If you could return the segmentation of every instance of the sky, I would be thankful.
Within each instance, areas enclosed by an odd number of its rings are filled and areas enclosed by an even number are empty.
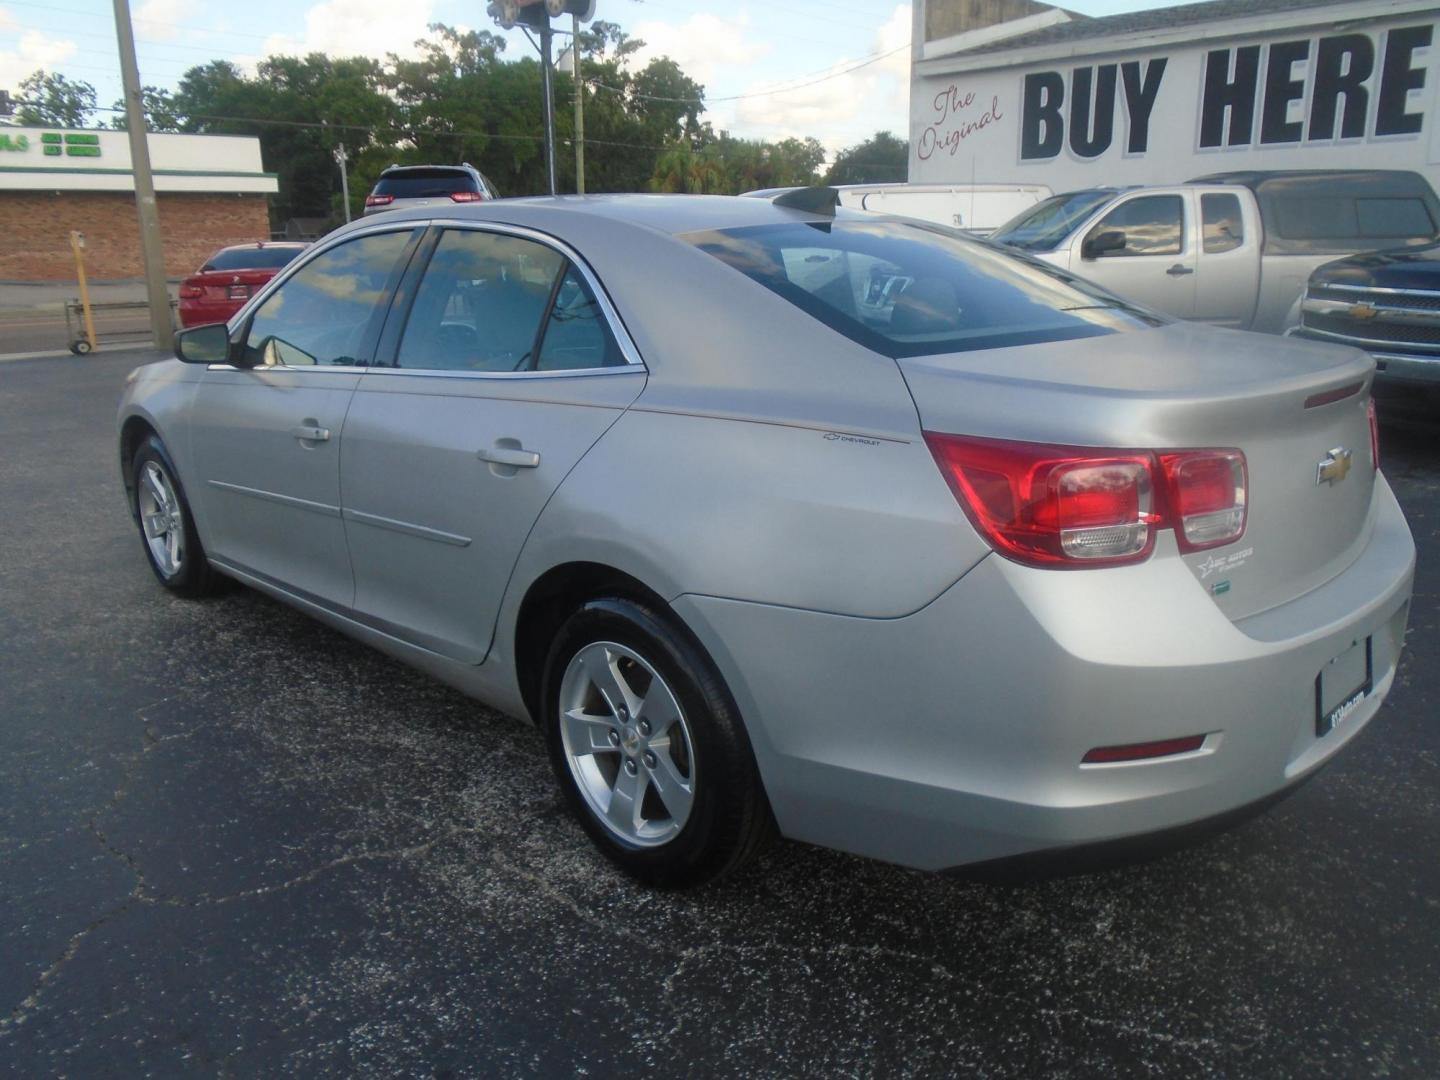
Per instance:
[[[646,43],[638,62],[666,54],[705,87],[710,123],[742,137],[774,139],[810,135],[822,140],[830,155],[881,130],[907,134],[910,4],[893,0],[767,0],[722,4],[688,0],[597,0],[597,18],[616,23]],[[271,54],[319,51],[337,55],[411,53],[431,23],[497,31],[478,0],[130,0],[142,82],[172,88],[189,67],[219,58],[248,66]],[[121,95],[112,6],[108,0],[0,0],[0,88],[16,94],[20,80],[40,66],[95,85],[100,105],[112,105]],[[1168,6],[1180,0],[1070,0],[1068,9],[1096,16]],[[524,56],[532,47],[518,30],[506,34],[506,57]]]

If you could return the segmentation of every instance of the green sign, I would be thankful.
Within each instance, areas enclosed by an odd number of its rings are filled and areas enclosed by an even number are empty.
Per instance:
[[[19,152],[29,150],[30,142],[26,135],[11,136],[0,132],[0,151]]]
[[[65,156],[81,158],[98,158],[102,156],[101,140],[98,134],[88,133],[73,133],[45,132],[38,137],[44,156]],[[29,136],[23,134],[13,135],[0,132],[0,152],[27,152],[34,146]]]

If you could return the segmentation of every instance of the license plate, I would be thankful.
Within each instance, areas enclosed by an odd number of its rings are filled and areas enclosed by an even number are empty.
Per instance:
[[[250,292],[248,285],[230,285],[228,295],[230,299],[248,299]]]
[[[1315,685],[1316,711],[1316,736],[1323,736],[1342,724],[1351,716],[1373,688],[1373,659],[1371,638],[1358,641],[1325,664],[1317,675]]]

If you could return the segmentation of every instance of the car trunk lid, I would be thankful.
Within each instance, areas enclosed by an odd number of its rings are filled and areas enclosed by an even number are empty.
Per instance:
[[[1033,442],[1124,449],[1238,448],[1245,454],[1248,474],[1248,515],[1244,536],[1222,547],[1179,556],[1171,533],[1162,533],[1156,557],[1181,557],[1228,617],[1239,619],[1288,601],[1336,575],[1358,555],[1367,534],[1374,485],[1367,400],[1374,362],[1359,351],[1186,324],[1174,324],[1154,329],[1045,344],[907,358],[898,360],[927,431]]]

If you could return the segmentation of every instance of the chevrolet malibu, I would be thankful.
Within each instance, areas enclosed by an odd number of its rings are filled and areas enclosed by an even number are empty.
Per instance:
[[[774,834],[931,870],[1020,861],[1155,838],[1240,815],[1305,781],[1372,721],[1395,677],[1412,589],[1414,543],[1379,465],[1370,390],[1374,362],[1355,350],[1171,322],[1063,273],[935,226],[844,210],[804,192],[769,200],[669,195],[542,199],[396,212],[337,231],[289,265],[228,323],[180,333],[176,358],[133,373],[119,411],[120,464],[148,563],[165,589],[192,598],[236,578],[542,729],[563,795],[594,842],[625,870],[657,886],[699,884],[743,864]]]

